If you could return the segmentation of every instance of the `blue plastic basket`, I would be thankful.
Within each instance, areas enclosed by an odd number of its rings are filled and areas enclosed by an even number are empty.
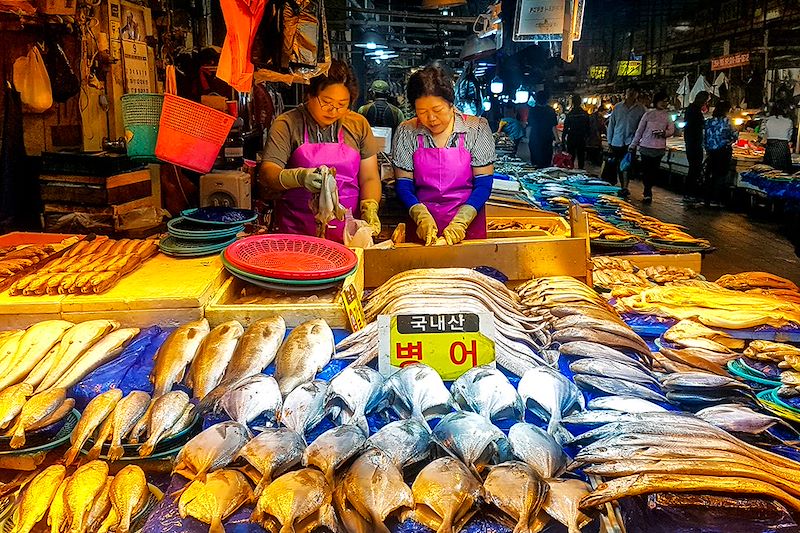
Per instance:
[[[156,162],[159,160],[155,156],[155,151],[163,102],[163,95],[151,93],[134,93],[121,96],[121,103],[128,157],[134,159]]]

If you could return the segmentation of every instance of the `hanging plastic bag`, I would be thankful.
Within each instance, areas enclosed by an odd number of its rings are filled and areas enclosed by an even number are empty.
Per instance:
[[[51,85],[53,100],[60,103],[66,102],[70,98],[77,95],[80,90],[80,80],[73,70],[68,60],[64,51],[58,42],[54,40],[49,40],[46,46],[46,50],[44,58],[45,65],[51,81]]]
[[[38,113],[42,113],[53,107],[53,97],[50,79],[40,52],[38,46],[33,46],[25,57],[18,58],[14,63],[13,70],[13,83],[20,96],[21,100],[27,111]]]
[[[619,167],[620,171],[623,172],[627,171],[631,165],[633,158],[632,152],[627,152],[620,162]]]
[[[366,222],[362,220],[353,218],[351,211],[348,209],[345,215],[345,226],[343,236],[344,245],[351,248],[362,248],[364,249],[372,247],[374,243],[372,235],[372,227]]]

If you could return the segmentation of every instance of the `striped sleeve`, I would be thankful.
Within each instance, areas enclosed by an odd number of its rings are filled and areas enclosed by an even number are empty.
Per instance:
[[[466,146],[472,155],[471,165],[474,167],[480,167],[489,165],[494,163],[496,158],[495,149],[495,140],[488,123],[485,118],[480,118],[476,126],[472,124],[469,125],[466,138]]]
[[[416,138],[412,125],[406,121],[400,125],[396,131],[393,139],[392,162],[394,166],[408,172],[413,172],[414,168],[413,155],[416,148]]]

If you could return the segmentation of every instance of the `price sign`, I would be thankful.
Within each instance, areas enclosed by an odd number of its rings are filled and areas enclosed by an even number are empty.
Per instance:
[[[390,375],[400,368],[410,364],[423,363],[435,369],[445,381],[454,380],[473,367],[493,364],[495,360],[494,331],[494,316],[490,313],[455,313],[448,314],[380,315],[378,319],[379,337],[379,371],[385,375]]]
[[[351,330],[354,332],[358,331],[366,326],[366,322],[361,301],[353,284],[349,282],[343,289],[341,293],[342,304],[345,310]]]

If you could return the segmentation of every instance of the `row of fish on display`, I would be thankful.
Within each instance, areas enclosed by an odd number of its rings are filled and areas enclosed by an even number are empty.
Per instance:
[[[111,320],[94,320],[76,324],[61,320],[49,320],[34,324],[25,330],[15,330],[0,332],[0,428],[8,430],[5,436],[12,437],[8,444],[13,449],[23,448],[26,441],[26,432],[43,431],[63,420],[72,410],[75,404],[73,399],[67,397],[67,390],[96,368],[116,358],[124,348],[140,331],[136,328],[120,328],[118,322]]]
[[[337,532],[387,531],[385,521],[411,519],[439,531],[459,531],[479,509],[492,513],[499,522],[519,531],[539,531],[552,517],[576,531],[590,519],[578,510],[580,499],[589,494],[589,485],[577,479],[557,479],[566,470],[568,458],[556,438],[536,425],[524,421],[527,409],[558,427],[562,408],[553,401],[569,402],[553,395],[552,381],[559,381],[580,409],[583,397],[568,380],[547,366],[529,370],[515,388],[501,371],[490,367],[473,368],[447,388],[433,368],[421,364],[405,367],[386,379],[368,366],[349,366],[330,381],[314,380],[291,391],[280,406],[279,394],[265,423],[284,427],[268,427],[252,438],[248,426],[236,420],[217,423],[190,440],[178,454],[174,473],[187,479],[177,503],[181,516],[191,516],[211,526],[211,531],[246,503],[255,504],[251,519],[270,531],[310,531],[312,527],[326,526]],[[365,415],[389,409],[396,419],[371,434]],[[336,425],[313,439],[307,437],[327,415]],[[190,504],[202,493],[205,506]],[[507,436],[494,422],[510,426]],[[438,420],[431,431],[428,422]]]
[[[55,533],[64,531],[98,533],[113,531],[120,533],[129,533],[133,522],[151,500],[160,497],[160,492],[148,485],[144,471],[137,465],[128,465],[113,476],[109,475],[108,463],[96,460],[85,463],[70,474],[64,464],[54,464],[43,469],[23,487],[10,520],[13,525],[9,531],[13,533],[27,533],[44,520],[49,527],[45,530]]]

